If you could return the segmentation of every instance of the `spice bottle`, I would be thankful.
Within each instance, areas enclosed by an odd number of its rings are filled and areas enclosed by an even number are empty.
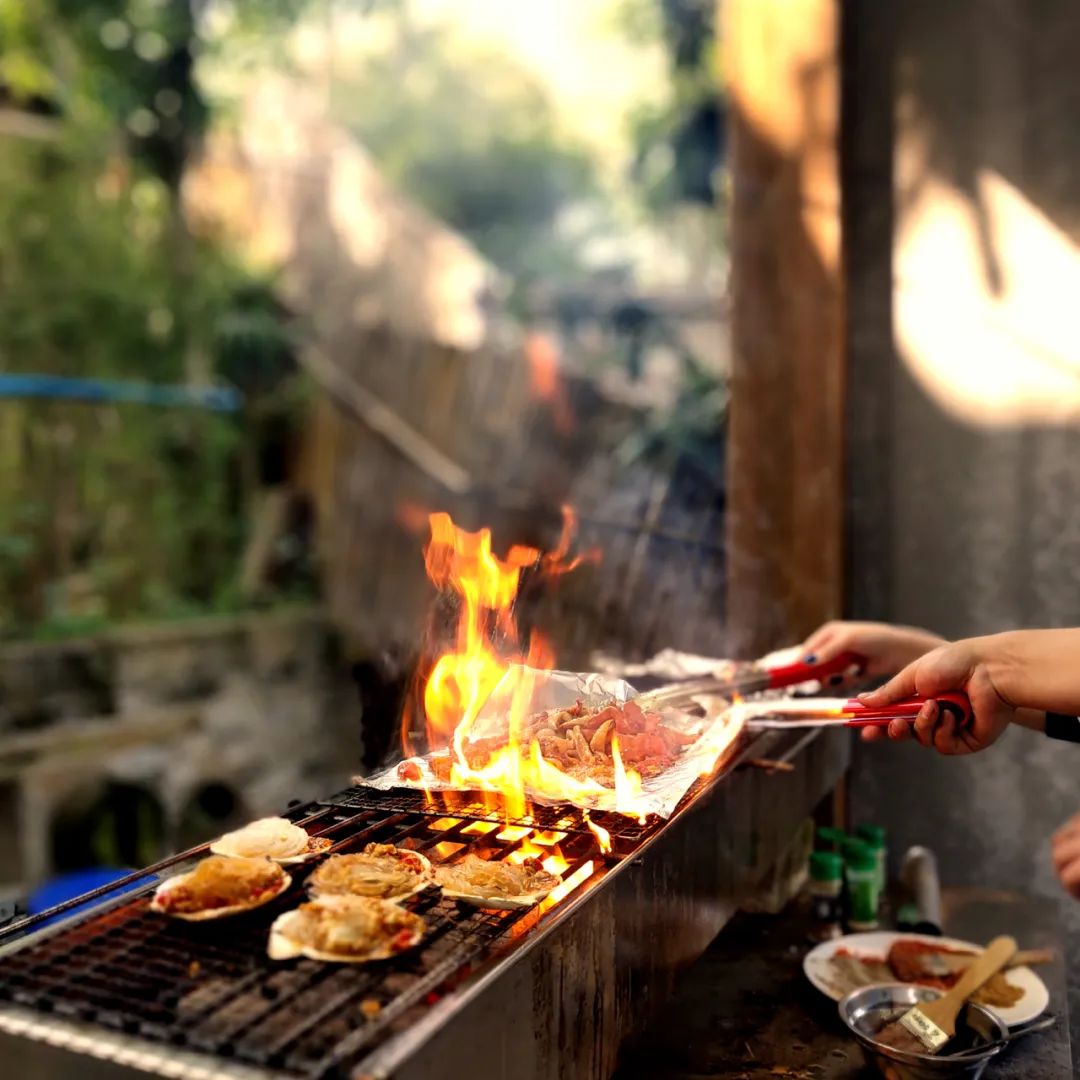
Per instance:
[[[843,884],[843,861],[840,855],[832,852],[815,851],[809,857],[809,879],[807,890],[810,902],[812,920],[810,932],[811,940],[820,942],[837,937],[841,934],[841,899]]]
[[[848,838],[844,830],[838,827],[818,827],[816,834],[819,846],[825,851],[838,853],[842,851],[843,842]]]
[[[878,925],[878,864],[875,852],[860,841],[849,839],[844,846],[845,877],[847,888],[847,924],[852,931],[874,930]]]
[[[878,825],[868,824],[862,824],[856,830],[856,837],[874,852],[877,860],[879,875],[878,885],[879,891],[879,896],[884,895],[887,883],[887,858],[886,835],[884,828]]]

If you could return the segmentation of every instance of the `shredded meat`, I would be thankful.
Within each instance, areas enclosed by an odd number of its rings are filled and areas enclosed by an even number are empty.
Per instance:
[[[426,875],[426,865],[415,853],[399,849],[391,845],[368,844],[362,853],[331,856],[310,878],[312,893],[319,895],[350,895],[388,899],[409,895],[415,891]]]
[[[266,859],[257,859],[211,856],[202,861],[183,884],[159,893],[157,904],[167,912],[193,914],[202,911],[234,906],[252,905],[262,899],[266,893],[279,890],[285,874],[280,866]]]
[[[545,893],[555,887],[559,879],[543,870],[534,860],[527,860],[519,865],[484,859],[470,853],[458,863],[435,867],[435,881],[448,892],[491,898],[512,898]]]
[[[301,944],[322,952],[350,957],[370,956],[374,958],[403,951],[415,945],[424,932],[425,924],[420,917],[394,904],[370,898],[352,897],[336,897],[326,901],[317,900],[300,905],[289,924],[288,935]]]

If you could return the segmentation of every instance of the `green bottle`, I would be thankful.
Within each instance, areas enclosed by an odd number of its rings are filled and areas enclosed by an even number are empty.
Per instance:
[[[833,852],[816,851],[810,854],[808,891],[813,921],[810,933],[811,940],[824,941],[839,936],[842,913],[842,897],[844,863],[840,855]]]
[[[879,893],[884,894],[887,883],[887,853],[885,829],[879,825],[869,824],[862,824],[856,830],[856,836],[873,850],[878,861],[879,875]]]
[[[845,878],[847,887],[847,920],[849,928],[854,931],[872,930],[878,927],[879,877],[877,857],[875,851],[858,840],[849,839],[844,845]]]
[[[844,841],[848,838],[844,830],[837,827],[819,827],[816,832],[817,839],[821,850],[829,852],[840,853]]]

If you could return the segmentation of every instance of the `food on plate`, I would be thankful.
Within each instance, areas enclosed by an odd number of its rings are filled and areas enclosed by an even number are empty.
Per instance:
[[[391,902],[371,897],[349,896],[323,896],[302,904],[299,908],[278,916],[271,928],[267,954],[273,959],[287,959],[303,955],[313,959],[341,962],[363,962],[390,958],[416,946],[424,935],[426,927],[423,918]]]
[[[656,776],[671,766],[696,737],[666,725],[660,713],[645,711],[633,700],[591,709],[579,701],[569,708],[545,711],[525,721],[517,737],[523,749],[537,742],[544,758],[575,779],[592,779],[608,787],[614,787],[616,746],[624,767],[635,771],[645,778]],[[466,742],[464,752],[469,767],[483,769],[493,753],[505,747],[505,739],[484,738]],[[449,781],[453,762],[448,753],[432,755],[431,766],[438,780]],[[420,772],[415,762],[403,762],[398,771],[402,779],[416,781]]]
[[[218,918],[250,910],[268,902],[283,893],[292,881],[289,875],[276,863],[268,859],[215,856],[204,859],[193,871],[168,879],[158,887],[151,902],[151,910],[191,921]]]
[[[896,980],[946,990],[954,985],[967,964],[979,954],[975,951],[953,948],[915,938],[899,938],[891,946],[886,956],[858,954],[839,948],[831,959],[831,965],[846,985],[851,986]],[[997,972],[970,998],[976,1003],[994,1008],[1009,1008],[1021,1000],[1025,992],[1009,982],[1005,972]]]
[[[386,844],[369,843],[361,853],[337,855],[332,856],[313,873],[309,881],[309,890],[313,896],[348,895],[394,900],[408,897],[427,887],[431,882],[431,865],[423,855]]]
[[[247,858],[267,857],[282,863],[297,863],[313,857],[328,849],[333,844],[329,838],[312,837],[302,828],[283,818],[274,817],[260,819],[232,832],[227,833],[211,844],[210,851],[217,855]]]
[[[484,859],[474,854],[469,854],[458,862],[437,866],[434,871],[435,880],[446,896],[488,907],[520,907],[531,906],[541,900],[559,884],[559,878],[547,872],[532,858],[518,864]]]

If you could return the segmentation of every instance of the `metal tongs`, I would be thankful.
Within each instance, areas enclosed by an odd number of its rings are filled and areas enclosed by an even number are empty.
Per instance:
[[[857,699],[837,699],[813,698],[776,701],[746,702],[741,707],[750,727],[760,729],[838,727],[862,728],[887,725],[896,719],[914,721],[928,699],[922,696],[912,696],[884,707],[869,707]],[[963,693],[951,692],[934,696],[943,715],[951,715],[959,729],[968,726],[973,716],[969,699]],[[758,711],[759,715],[746,715],[749,711]]]
[[[642,694],[635,700],[643,707],[685,706],[698,697],[712,695],[740,699],[756,693],[814,682],[824,685],[841,681],[844,677],[861,674],[866,658],[847,651],[823,663],[802,662],[771,668],[753,664],[731,676],[698,678],[668,685]],[[915,720],[927,698],[915,695],[886,707],[869,708],[857,699],[833,699],[808,696],[778,700],[742,701],[738,706],[751,728],[763,729],[776,728],[860,727],[886,726],[894,719]],[[959,728],[969,725],[973,717],[970,702],[963,693],[949,693],[935,696],[942,713],[951,715]]]
[[[757,664],[751,664],[729,676],[710,676],[673,683],[641,694],[635,699],[642,707],[651,708],[689,704],[695,697],[713,695],[730,698],[744,698],[749,695],[769,690],[781,689],[815,681],[823,685],[840,681],[846,676],[859,674],[865,664],[865,658],[849,652],[840,654],[826,662],[813,664],[802,662],[770,668]]]

